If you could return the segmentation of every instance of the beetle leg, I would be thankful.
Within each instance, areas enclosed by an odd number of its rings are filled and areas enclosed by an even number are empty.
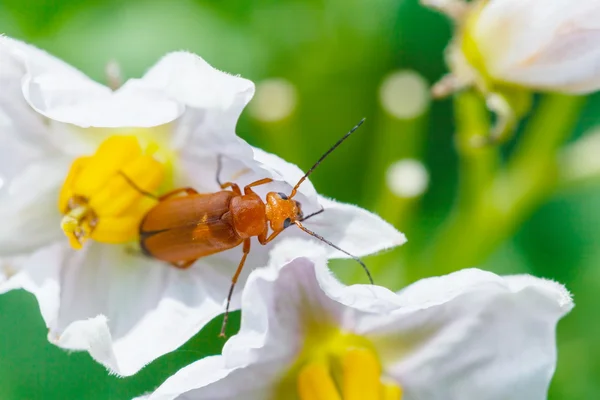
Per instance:
[[[258,239],[261,245],[265,245],[277,237],[282,231],[274,231],[267,237],[266,238],[266,233],[258,236]]]
[[[158,197],[152,193],[146,191],[142,189],[130,178],[122,171],[117,172],[120,174],[133,189],[137,191],[141,194],[145,196],[149,197],[153,199],[158,199]]]
[[[241,196],[242,194],[242,193],[239,187],[236,183],[228,182],[226,182],[220,185],[222,189],[231,188],[234,193]]]
[[[258,186],[269,183],[273,181],[273,179],[269,178],[264,178],[259,180],[258,180],[249,184],[244,187],[244,191],[246,195],[247,194],[253,193],[253,192],[250,188]]]
[[[159,197],[159,200],[165,200],[171,197],[173,197],[179,194],[184,192],[188,195],[194,195],[199,193],[194,189],[190,187],[186,187],[184,188],[179,188],[171,191]]]
[[[192,259],[194,260],[190,260],[181,262],[175,262],[171,263],[171,265],[179,269],[186,269],[190,267],[197,259]]]
[[[238,267],[233,277],[227,299],[226,308],[222,325],[221,331],[218,337],[225,337],[225,331],[228,319],[230,303],[235,286],[245,263],[247,257],[250,251],[251,239],[249,238],[244,240],[243,249],[243,255]]]
[[[217,182],[220,187],[223,188],[223,185],[220,179],[220,176],[222,168],[222,154],[219,154],[217,157],[217,161],[216,180]]]

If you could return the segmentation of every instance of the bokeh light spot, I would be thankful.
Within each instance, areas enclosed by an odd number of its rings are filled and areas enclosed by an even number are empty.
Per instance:
[[[394,163],[387,169],[386,178],[387,185],[391,192],[395,195],[402,198],[411,198],[418,197],[426,191],[429,181],[429,174],[425,166],[420,161],[413,159],[404,159]]]
[[[282,78],[271,78],[258,83],[256,86],[256,93],[253,99],[248,106],[249,113],[258,120],[265,122],[274,122],[282,120],[291,115],[296,107],[297,101],[297,95],[295,86],[290,82]]]
[[[430,101],[430,97],[429,86],[427,82],[421,75],[414,71],[410,70],[399,70],[388,75],[383,81],[380,87],[379,94],[380,103],[384,110],[396,118],[401,119],[413,119],[425,113],[428,108]]]

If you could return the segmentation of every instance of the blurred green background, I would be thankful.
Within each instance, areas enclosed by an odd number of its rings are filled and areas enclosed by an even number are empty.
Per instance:
[[[440,269],[413,261],[421,258],[457,199],[458,169],[452,101],[428,102],[424,86],[434,82],[444,74],[443,50],[450,37],[450,27],[445,18],[420,7],[415,0],[228,0],[224,1],[164,0],[0,0],[0,33],[33,43],[104,82],[106,62],[117,60],[126,77],[138,77],[166,52],[184,49],[201,55],[217,68],[257,81],[258,94],[238,125],[238,135],[307,169],[319,154],[363,117],[368,117],[365,126],[312,176],[313,182],[322,193],[342,201],[354,203],[380,213],[408,235],[409,243],[393,253],[369,258],[379,282],[396,290],[413,279],[464,266],[460,259],[453,259]],[[576,309],[559,324],[559,362],[549,397],[553,399],[592,399],[600,392],[600,322],[597,295],[600,291],[600,182],[556,191],[531,213],[526,213],[515,232],[476,259],[480,267],[500,273],[529,273],[563,282],[575,296]],[[127,399],[154,388],[175,371],[203,355],[219,353],[221,342],[216,340],[219,321],[215,321],[177,352],[162,357],[134,377],[123,379],[110,376],[85,353],[66,353],[46,343],[46,331],[33,296],[16,291],[0,297],[0,399]],[[429,172],[429,186],[423,197],[398,199],[386,186],[386,170],[392,162],[408,157],[421,160]],[[600,99],[592,97],[587,103],[570,140],[585,134],[599,122]],[[336,263],[335,270],[347,281],[365,281],[354,264]],[[467,226],[456,242],[473,240]],[[502,150],[505,157],[511,153],[511,144]],[[396,72],[408,69],[420,75]]]

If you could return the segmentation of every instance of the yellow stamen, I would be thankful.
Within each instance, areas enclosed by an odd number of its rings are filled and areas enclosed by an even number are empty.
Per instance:
[[[93,228],[94,217],[89,220],[87,218],[91,211],[90,207],[83,205],[78,205],[71,209],[61,220],[61,227],[62,229],[69,239],[70,245],[76,249],[80,249],[85,241],[89,236]]]
[[[342,357],[343,384],[342,387],[344,400],[380,400],[380,377],[381,373],[379,363],[372,351],[362,348],[351,348]]]
[[[326,365],[317,362],[317,363],[308,364],[301,370],[298,376],[298,394],[301,400],[341,400],[341,398],[330,375]]]
[[[312,324],[307,331],[308,335],[304,348],[295,364],[280,382],[274,394],[274,399],[327,400],[401,400],[402,394],[401,387],[395,382],[382,375],[382,367],[375,348],[369,340],[361,336],[341,332],[333,327],[321,327]]]
[[[392,382],[382,382],[382,395],[381,400],[402,400],[402,390],[400,386]]]
[[[150,145],[144,152],[135,136],[113,136],[105,140],[99,147],[94,155],[76,159],[72,165],[61,191],[59,199],[59,209],[64,215],[61,226],[73,248],[81,248],[84,242],[89,239],[107,243],[124,243],[135,239],[141,219],[156,202],[151,193],[157,190],[163,180],[164,174],[164,166],[151,156],[157,151],[156,145]]]

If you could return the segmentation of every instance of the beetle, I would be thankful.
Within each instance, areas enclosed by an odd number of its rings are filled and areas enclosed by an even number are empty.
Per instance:
[[[307,216],[303,215],[301,204],[294,199],[299,187],[321,162],[355,131],[363,124],[364,118],[328,150],[320,158],[295,185],[289,195],[276,192],[267,193],[265,203],[253,188],[274,181],[270,178],[264,178],[246,185],[243,190],[234,182],[220,182],[221,156],[218,157],[217,180],[222,190],[214,193],[199,193],[194,189],[189,187],[176,189],[159,197],[159,201],[145,216],[139,226],[140,247],[146,255],[169,263],[178,268],[189,268],[197,259],[243,245],[243,256],[233,277],[227,299],[226,308],[220,336],[224,336],[228,317],[231,298],[237,281],[250,251],[252,237],[256,237],[261,245],[266,245],[292,224],[310,235],[354,259],[364,268],[372,285],[373,282],[369,270],[361,260],[305,227],[301,222],[324,211],[320,210]]]

